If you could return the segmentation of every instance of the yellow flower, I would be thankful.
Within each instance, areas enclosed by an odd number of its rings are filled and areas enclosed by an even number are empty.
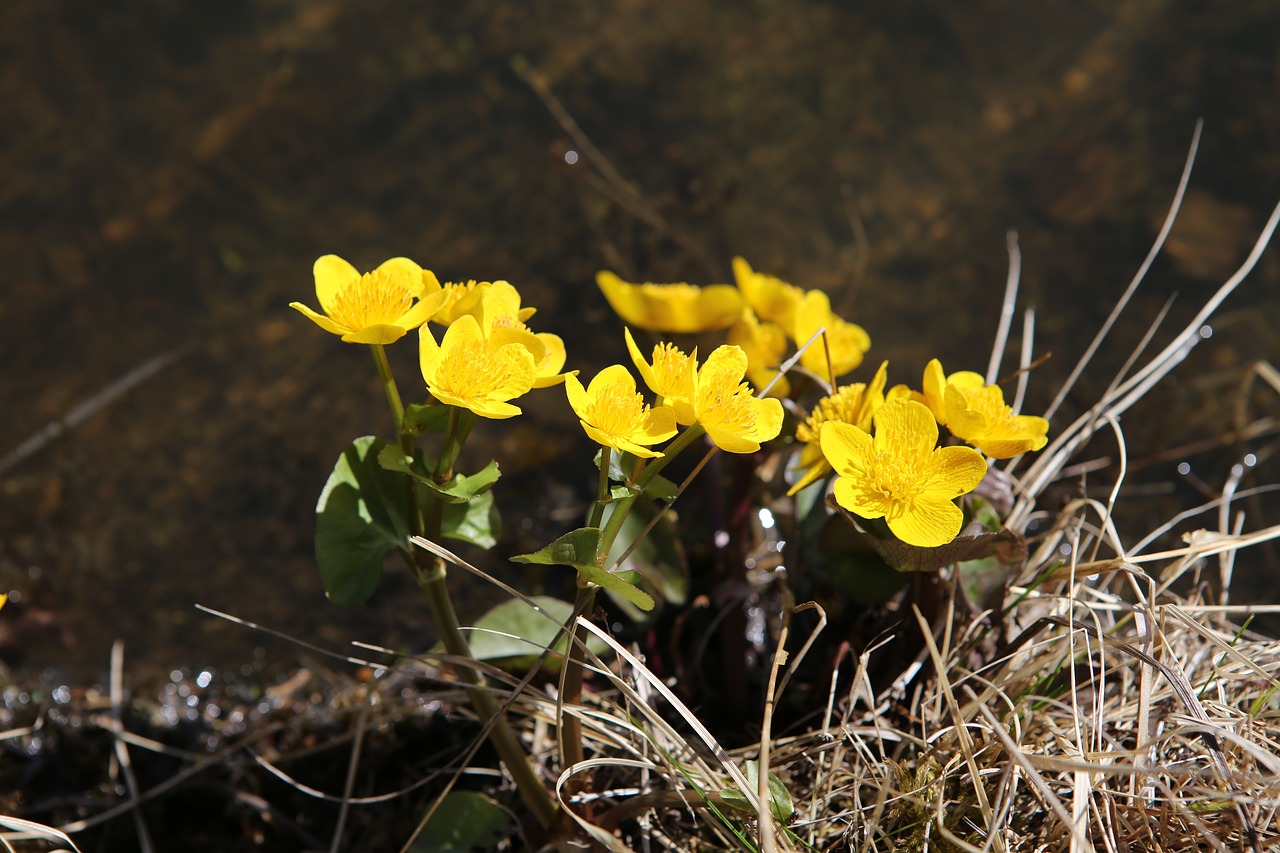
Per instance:
[[[774,383],[770,391],[771,396],[786,397],[790,389],[789,382],[785,375],[779,375],[778,368],[787,349],[787,337],[782,327],[770,321],[760,321],[751,309],[745,307],[740,319],[728,332],[727,343],[741,347],[748,357],[747,378],[753,385],[761,388],[768,387],[770,382]]]
[[[923,403],[930,409],[938,423],[943,426],[948,426],[948,417],[945,402],[946,388],[951,385],[967,389],[977,389],[983,387],[985,380],[980,374],[972,371],[960,371],[946,376],[939,360],[935,358],[929,361],[925,368],[923,376],[923,392],[909,392],[911,398]]]
[[[870,346],[870,337],[862,327],[844,320],[831,310],[829,297],[822,290],[812,290],[807,292],[795,310],[794,337],[798,345],[803,345],[820,329],[825,327],[825,341],[820,336],[801,356],[801,366],[823,379],[835,379],[857,368]],[[831,363],[828,367],[827,350],[831,355]]]
[[[697,371],[692,398],[694,419],[702,426],[713,443],[722,450],[735,453],[750,453],[758,450],[761,442],[775,438],[780,432],[783,416],[782,404],[775,398],[757,399],[748,383],[741,382],[747,367],[747,356],[740,347],[727,345],[717,348]]]
[[[443,403],[465,408],[482,417],[501,419],[520,414],[521,410],[507,401],[523,395],[533,387],[536,377],[535,359],[526,346],[517,342],[504,342],[499,338],[485,339],[477,320],[472,315],[464,315],[451,324],[438,345],[426,324],[420,327],[420,368],[430,393]]]
[[[642,457],[654,457],[663,455],[647,447],[671,438],[677,432],[674,413],[667,407],[650,408],[637,391],[634,377],[623,365],[612,365],[599,373],[585,390],[575,374],[566,375],[565,388],[569,402],[589,437],[601,445]]]
[[[733,272],[744,301],[759,317],[776,324],[787,330],[794,328],[796,310],[805,295],[803,290],[772,276],[754,271],[742,257],[735,257],[732,261]]]
[[[830,420],[821,427],[821,448],[838,476],[833,489],[837,502],[850,512],[867,519],[884,518],[891,532],[905,543],[922,547],[937,547],[952,542],[962,526],[963,514],[953,500],[977,487],[987,470],[982,456],[970,448],[957,446],[937,448],[938,428],[934,418],[925,405],[904,399],[887,401],[876,415],[874,437],[853,425]]]
[[[948,381],[944,398],[948,429],[957,437],[995,459],[1005,459],[1041,449],[1047,442],[1048,421],[1040,417],[1014,414],[1012,408],[1005,404],[1001,388],[997,385],[982,386],[980,376],[978,387]]]
[[[438,310],[446,297],[434,277],[408,258],[392,258],[372,271],[361,275],[350,263],[335,255],[324,255],[316,261],[313,268],[316,291],[323,315],[297,301],[289,304],[327,331],[341,336],[344,342],[385,345],[396,341],[410,330],[421,326]]]
[[[697,372],[696,349],[692,355],[687,355],[670,343],[660,343],[653,348],[652,363],[646,361],[628,329],[624,329],[626,344],[632,359],[646,384],[658,397],[662,404],[673,409],[678,423],[685,426],[692,425],[696,419],[692,404]]]
[[[654,331],[667,332],[698,332],[726,328],[739,318],[742,304],[738,290],[729,285],[714,285],[699,287],[685,283],[665,284],[632,284],[623,281],[611,272],[602,271],[597,274],[597,283],[613,309],[627,324]]]
[[[880,367],[869,385],[865,383],[854,383],[840,387],[832,394],[820,400],[806,420],[797,427],[796,438],[806,444],[801,453],[798,467],[805,470],[804,475],[788,490],[788,495],[793,495],[831,471],[831,467],[822,451],[820,442],[821,428],[824,423],[832,421],[850,424],[870,434],[874,416],[885,403],[884,389],[887,379],[887,360]]]
[[[486,339],[496,339],[504,343],[520,343],[529,349],[535,360],[536,378],[533,387],[544,388],[564,382],[564,375],[559,372],[566,360],[566,350],[562,338],[550,333],[534,333],[524,322],[537,311],[533,307],[521,308],[521,294],[506,280],[471,288],[453,308],[466,307],[465,313],[475,317]]]

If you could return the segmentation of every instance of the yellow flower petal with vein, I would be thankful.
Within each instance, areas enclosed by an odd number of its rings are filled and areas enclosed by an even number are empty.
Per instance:
[[[420,328],[420,368],[430,393],[443,403],[469,409],[479,416],[496,419],[509,418],[522,412],[508,401],[528,393],[537,377],[534,359],[527,347],[519,343],[506,343],[484,337],[477,320],[468,314],[451,324],[438,345],[426,324]]]
[[[739,318],[742,305],[738,290],[730,285],[714,285],[699,287],[685,283],[663,284],[633,284],[625,282],[612,272],[602,271],[597,274],[598,285],[613,309],[627,324],[652,331],[667,332],[698,332],[726,328]]]
[[[723,451],[738,453],[750,453],[759,450],[760,444],[776,437],[781,430],[783,411],[780,401],[775,398],[757,399],[750,385],[742,381],[747,367],[747,357],[740,347],[727,345],[717,348],[698,370],[693,397],[694,418],[702,426],[713,443]]]
[[[686,355],[671,343],[661,343],[655,346],[651,363],[645,360],[629,329],[624,329],[626,344],[633,361],[646,384],[659,398],[662,404],[673,408],[678,423],[685,426],[692,425],[695,421],[692,403],[697,371],[696,349],[692,355]]]
[[[673,411],[666,407],[652,408],[645,404],[631,373],[623,365],[611,365],[596,376],[585,390],[575,374],[565,376],[565,388],[569,402],[589,437],[601,445],[643,457],[655,457],[663,454],[648,447],[673,437],[677,430]]]
[[[405,258],[390,259],[371,272],[361,275],[350,263],[335,255],[325,255],[316,261],[313,268],[317,298],[324,313],[319,313],[298,301],[289,304],[328,332],[341,336],[344,342],[372,344],[389,344],[426,322],[445,300],[442,291],[430,289],[426,272],[417,263]]]
[[[922,403],[900,399],[886,401],[875,417],[874,437],[852,425],[830,420],[822,425],[820,441],[823,451],[838,476],[833,490],[839,505],[862,518],[884,518],[892,533],[904,542],[921,547],[939,547],[953,540],[962,526],[963,514],[953,500],[977,487],[987,470],[982,456],[968,447],[936,448],[938,428],[932,413]]]

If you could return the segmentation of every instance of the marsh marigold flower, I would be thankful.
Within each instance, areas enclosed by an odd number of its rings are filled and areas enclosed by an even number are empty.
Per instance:
[[[496,419],[508,418],[520,414],[522,410],[507,401],[524,395],[533,387],[536,377],[535,357],[523,343],[505,342],[499,337],[486,339],[474,316],[464,315],[451,324],[438,345],[427,324],[420,327],[420,368],[429,391],[440,402],[468,409],[479,416]]]
[[[822,425],[830,420],[852,425],[870,434],[874,416],[885,403],[884,390],[887,379],[887,360],[880,367],[870,383],[854,383],[842,386],[816,404],[806,420],[797,427],[796,438],[805,445],[801,452],[799,467],[806,472],[787,492],[792,495],[829,473],[832,469],[822,451],[820,439]]]
[[[996,385],[986,385],[983,377],[976,372],[962,371],[946,375],[938,359],[933,359],[926,366],[923,377],[923,393],[905,392],[929,407],[939,424],[947,427],[953,435],[994,458],[1004,459],[1040,449],[1047,443],[1048,421],[1040,417],[1015,414],[1010,406],[1005,404],[1001,388]]]
[[[963,524],[963,513],[953,500],[977,487],[987,470],[982,456],[970,448],[957,446],[937,448],[938,428],[935,418],[923,404],[911,400],[888,400],[876,415],[874,436],[853,425],[830,420],[821,426],[821,449],[838,476],[834,486],[836,502],[849,511],[866,519],[884,518],[891,532],[905,543],[922,547],[937,547],[952,542]]]
[[[521,296],[515,287],[506,281],[498,281],[473,288],[461,302],[468,305],[465,313],[476,318],[486,339],[501,339],[503,343],[514,342],[524,344],[534,357],[536,374],[534,388],[544,388],[564,382],[564,375],[559,372],[566,360],[566,349],[561,337],[550,333],[535,333],[524,322],[537,311],[533,307],[521,307]]]
[[[565,376],[565,389],[570,404],[590,438],[605,447],[643,457],[655,457],[663,454],[648,447],[673,437],[677,431],[674,412],[665,406],[651,407],[645,404],[631,373],[623,365],[612,365],[599,373],[585,389],[575,375]]]
[[[612,308],[627,324],[652,331],[682,333],[699,332],[726,328],[738,319],[742,306],[741,296],[736,288],[726,284],[718,284],[701,287],[685,283],[661,284],[633,284],[625,282],[612,272],[602,271],[597,274],[597,283]]]
[[[726,345],[717,348],[697,371],[692,398],[693,415],[713,443],[722,450],[735,453],[750,453],[758,450],[762,442],[773,439],[780,433],[783,417],[782,404],[775,398],[757,398],[750,385],[742,381],[747,367],[747,356],[740,347]]]
[[[697,373],[696,349],[692,355],[687,355],[674,345],[667,342],[657,344],[652,351],[652,361],[646,361],[628,328],[623,330],[626,344],[633,361],[647,386],[657,395],[660,403],[673,409],[678,423],[687,427],[696,421],[692,403]]]
[[[795,312],[794,337],[798,345],[802,345],[821,329],[825,329],[825,341],[819,337],[805,351],[801,358],[801,366],[824,379],[838,378],[854,370],[862,361],[864,354],[870,347],[870,337],[862,327],[844,320],[831,310],[829,297],[821,290],[811,290],[806,293]],[[830,351],[830,366],[826,357]]]
[[[289,304],[328,332],[342,336],[343,342],[384,345],[394,342],[411,330],[424,324],[446,299],[434,276],[407,258],[392,258],[362,276],[349,262],[336,255],[324,255],[316,261],[313,268],[316,292],[323,314],[318,313],[302,303],[294,302]]]
[[[1048,421],[1041,417],[1015,414],[1004,402],[1002,389],[997,385],[972,387],[956,383],[948,383],[945,393],[945,405],[948,429],[958,438],[996,459],[1006,459],[1043,448],[1047,442]]]

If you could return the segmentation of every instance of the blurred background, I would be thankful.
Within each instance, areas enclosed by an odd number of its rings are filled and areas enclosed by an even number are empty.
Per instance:
[[[1280,6],[1261,0],[1212,5],[1164,0],[856,4],[717,0],[691,4],[647,0],[417,3],[382,0],[98,0],[9,0],[0,34],[0,458],[153,358],[175,354],[151,377],[0,473],[0,586],[12,599],[0,616],[0,658],[22,676],[83,681],[104,678],[111,640],[124,638],[129,670],[288,668],[306,651],[196,611],[198,602],[341,651],[351,639],[420,649],[432,639],[425,604],[397,565],[365,608],[346,612],[324,599],[312,557],[314,502],[337,456],[354,436],[391,430],[368,354],[322,332],[286,306],[292,299],[314,304],[312,260],[336,252],[363,269],[404,254],[448,280],[508,278],[539,311],[536,328],[566,337],[570,366],[589,373],[625,357],[620,328],[593,283],[602,267],[633,280],[727,282],[733,254],[798,285],[828,289],[837,308],[872,334],[865,373],[889,358],[891,382],[917,383],[925,361],[938,355],[948,370],[985,369],[1006,275],[1006,230],[1017,229],[1023,256],[1021,305],[1037,308],[1036,356],[1052,355],[1033,377],[1029,412],[1050,400],[1146,253],[1172,198],[1197,118],[1206,127],[1181,223],[1114,338],[1063,414],[1091,404],[1162,304],[1176,291],[1169,328],[1186,319],[1242,260],[1280,194]],[[1279,360],[1280,261],[1274,248],[1213,324],[1213,334],[1167,385],[1127,419],[1134,538],[1221,485],[1246,450],[1258,461],[1241,486],[1280,481],[1268,441],[1192,455],[1162,452],[1226,434],[1241,401],[1256,419],[1279,409],[1275,395],[1240,396],[1247,370],[1257,359]],[[499,454],[507,554],[533,549],[577,522],[594,487],[590,453],[559,390],[531,397],[524,418],[474,434],[474,455]],[[1275,600],[1276,554],[1261,549],[1235,568],[1241,594]],[[548,92],[627,182],[609,180],[552,112]],[[407,397],[420,386],[412,338],[390,349]],[[463,596],[464,619],[485,607]]]

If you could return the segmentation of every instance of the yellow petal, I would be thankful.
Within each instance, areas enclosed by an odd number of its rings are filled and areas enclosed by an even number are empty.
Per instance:
[[[420,371],[428,383],[435,374],[441,359],[441,350],[427,324],[418,328],[420,342],[419,353]]]
[[[918,500],[910,504],[895,506],[893,511],[886,513],[885,518],[891,532],[905,543],[919,547],[939,547],[952,541],[959,532],[963,523],[963,512],[951,501],[936,501]]]
[[[376,324],[342,336],[342,341],[350,343],[385,345],[395,342],[406,334],[406,330],[399,325],[383,324]]]
[[[419,293],[421,287],[423,270],[416,262],[404,257],[396,257],[385,261],[376,268],[376,272],[402,277],[414,283],[405,285],[413,292]]]
[[[732,261],[734,276],[746,304],[760,317],[777,324],[784,329],[793,329],[796,309],[804,295],[803,290],[772,276],[755,272],[743,258],[735,257]]]
[[[968,447],[950,446],[940,448],[932,455],[926,474],[925,488],[921,495],[932,495],[939,499],[948,501],[975,490],[987,473],[987,465],[981,454]]]
[[[322,256],[314,262],[313,269],[317,297],[323,311],[327,313],[332,309],[335,295],[351,282],[360,277],[360,273],[348,262],[339,256],[330,254]]]
[[[880,409],[876,417],[874,444],[877,453],[889,453],[896,457],[913,462],[926,459],[935,449],[938,439],[938,428],[935,420],[925,405],[910,401],[887,401]]]
[[[801,357],[801,363],[806,369],[824,379],[832,380],[848,373],[857,367],[870,346],[870,336],[858,325],[845,321],[831,310],[829,297],[823,291],[813,290],[807,292],[795,311],[794,337],[798,345],[804,345],[821,329],[825,330],[822,336],[809,345]],[[827,358],[830,353],[830,366]]]
[[[833,494],[838,504],[850,512],[863,518],[872,519],[884,517],[894,506],[879,492],[865,488],[863,481],[841,477],[836,480],[833,486]]]
[[[823,454],[836,472],[842,476],[860,475],[865,477],[869,469],[874,451],[873,439],[871,435],[853,425],[834,421],[827,421],[822,425],[819,438]]]
[[[922,401],[930,410],[939,424],[945,426],[947,422],[944,398],[947,383],[945,374],[939,360],[935,358],[929,361],[924,370],[923,381]]]
[[[625,282],[612,272],[602,271],[597,274],[598,285],[613,309],[627,324],[654,331],[667,332],[697,332],[726,328],[739,317],[742,305],[741,297],[737,289],[728,285],[714,285],[699,287],[685,283],[663,284],[633,284]]]
[[[563,367],[567,358],[566,348],[563,341],[559,336],[549,333],[537,333],[535,338],[542,343],[544,355],[536,363],[537,377],[534,388],[543,388],[552,386],[564,381],[565,375],[559,372]]]
[[[331,333],[339,335],[344,335],[349,331],[334,322],[328,317],[318,313],[304,304],[297,302],[293,302],[288,305],[300,312],[323,329]]]

